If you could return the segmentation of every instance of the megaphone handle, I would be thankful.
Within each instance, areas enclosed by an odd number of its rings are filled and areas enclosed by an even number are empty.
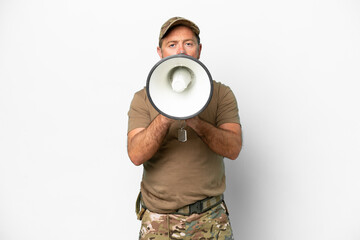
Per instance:
[[[187,140],[187,132],[185,128],[184,128],[186,123],[185,122],[183,119],[181,122],[180,120],[180,128],[178,130],[178,141],[182,142],[186,142]]]

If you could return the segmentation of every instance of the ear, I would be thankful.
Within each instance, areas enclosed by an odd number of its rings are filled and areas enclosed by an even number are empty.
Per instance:
[[[200,56],[202,48],[202,44],[199,44],[198,49],[198,58],[199,60]]]
[[[162,58],[162,52],[160,47],[158,45],[157,50],[157,52],[160,58]]]

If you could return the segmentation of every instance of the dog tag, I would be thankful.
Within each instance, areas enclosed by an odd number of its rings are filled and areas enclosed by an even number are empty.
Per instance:
[[[187,133],[186,129],[182,128],[181,128],[179,129],[178,130],[178,141],[182,142],[186,142],[187,140]]]

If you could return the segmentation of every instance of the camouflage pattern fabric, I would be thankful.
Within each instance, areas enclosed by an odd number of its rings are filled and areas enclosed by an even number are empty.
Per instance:
[[[225,203],[222,203],[204,213],[200,214],[193,214],[190,216],[186,216],[174,214],[159,214],[151,212],[147,209],[145,212],[142,219],[142,223],[140,231],[139,240],[174,240],[172,239],[181,240],[234,240],[231,227],[226,208]]]

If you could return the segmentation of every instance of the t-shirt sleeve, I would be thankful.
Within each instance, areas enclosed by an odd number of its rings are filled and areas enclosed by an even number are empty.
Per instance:
[[[230,88],[226,86],[224,86],[219,92],[218,112],[217,113],[217,126],[219,126],[225,123],[236,123],[240,124],[240,120],[238,107],[236,99],[234,94]]]
[[[151,123],[149,110],[146,103],[146,94],[143,90],[136,93],[135,93],[128,112],[128,132],[129,132],[134,129],[139,128],[145,128]]]

